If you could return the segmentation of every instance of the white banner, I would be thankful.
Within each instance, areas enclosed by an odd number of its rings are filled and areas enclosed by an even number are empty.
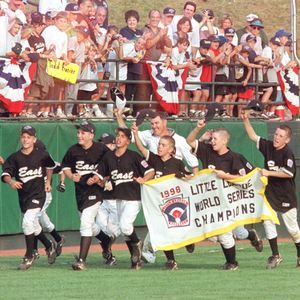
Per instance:
[[[178,179],[171,175],[149,181],[142,186],[142,199],[143,209],[150,235],[152,247],[156,250],[167,250],[176,249],[232,230],[239,225],[257,223],[263,220],[270,219],[278,224],[279,222],[276,214],[267,201],[264,195],[265,187],[267,183],[267,178],[261,176],[260,170],[256,169],[247,175],[228,182],[218,178],[212,170],[207,169],[201,171],[189,181]]]

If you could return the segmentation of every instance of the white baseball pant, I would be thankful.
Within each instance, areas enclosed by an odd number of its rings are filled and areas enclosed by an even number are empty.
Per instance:
[[[24,235],[29,235],[33,234],[36,236],[40,234],[42,230],[42,228],[40,224],[39,223],[39,217],[41,209],[39,208],[35,208],[33,209],[28,209],[23,216],[22,225],[22,227]]]
[[[237,226],[234,230],[233,228],[233,234],[235,238],[239,240],[243,240],[247,239],[249,235],[249,231],[242,225],[241,226]]]
[[[284,223],[288,232],[292,238],[295,244],[300,242],[300,231],[299,226],[297,220],[297,210],[298,209],[294,208],[284,213],[280,213],[282,217]],[[272,239],[277,237],[277,234],[276,225],[273,221],[269,220],[265,220],[263,223],[267,239]]]
[[[98,235],[100,232],[100,228],[96,223],[96,219],[98,212],[100,204],[100,202],[97,202],[97,203],[91,206],[84,209],[80,214],[80,233],[82,237],[90,237]]]
[[[46,199],[44,204],[40,213],[39,220],[40,224],[42,227],[44,232],[51,232],[54,230],[55,226],[51,221],[48,215],[47,214],[46,209],[48,208],[52,201],[52,194],[48,192],[46,194]]]
[[[120,229],[122,234],[127,236],[131,235],[134,229],[134,222],[141,208],[141,201],[133,201],[121,200],[117,200],[117,210],[119,222]]]
[[[121,232],[120,230],[118,218],[117,207],[116,200],[103,200],[103,201],[99,208],[98,214],[96,219],[96,223],[105,234],[111,237],[115,237],[119,236]]]
[[[235,246],[235,240],[234,240],[232,231],[225,233],[217,236],[218,240],[220,243],[224,248],[225,249],[229,249]]]

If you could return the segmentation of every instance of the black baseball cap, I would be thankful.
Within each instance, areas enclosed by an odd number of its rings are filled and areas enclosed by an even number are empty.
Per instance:
[[[117,133],[121,131],[122,132],[124,133],[129,140],[131,140],[132,136],[131,130],[127,128],[123,127],[118,127],[116,130]]]
[[[225,28],[224,30],[224,34],[228,36],[234,36],[236,31],[235,30],[234,28]]]
[[[81,129],[82,131],[89,132],[94,134],[95,132],[95,126],[91,123],[87,121],[84,121],[78,125],[75,125],[76,129]]]
[[[211,41],[207,39],[202,39],[200,42],[200,48],[209,49],[210,49],[211,45]]]
[[[242,109],[245,110],[252,110],[260,112],[264,110],[264,106],[262,102],[257,100],[253,100],[249,102],[245,108]]]
[[[32,12],[31,15],[31,24],[43,24],[43,15],[41,13],[37,12]]]
[[[114,144],[115,142],[115,136],[112,135],[108,133],[103,133],[99,139],[97,140],[100,142],[101,142],[106,145],[107,144]]]
[[[151,118],[151,119],[156,117],[157,116],[156,112],[152,111],[154,110],[148,109],[144,109],[140,110],[137,114],[136,125],[138,126],[142,124],[146,118]]]
[[[65,11],[72,12],[78,12],[79,10],[79,5],[76,3],[68,3],[65,8]]]
[[[176,14],[176,10],[175,9],[170,7],[166,7],[165,9],[164,7],[163,14],[169,16],[174,16]]]
[[[36,132],[35,128],[30,125],[24,125],[21,130],[21,135],[25,133],[26,133],[31,136],[36,136]]]

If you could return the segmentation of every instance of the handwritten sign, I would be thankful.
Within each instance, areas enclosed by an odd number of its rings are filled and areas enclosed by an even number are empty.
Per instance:
[[[51,76],[62,80],[70,83],[75,84],[77,79],[79,70],[79,66],[75,64],[71,63],[67,64],[62,60],[52,60],[48,59],[47,62],[47,73]]]

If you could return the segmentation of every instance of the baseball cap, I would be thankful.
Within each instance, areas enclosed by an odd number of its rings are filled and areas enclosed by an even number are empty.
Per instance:
[[[146,118],[152,118],[156,117],[156,113],[153,110],[149,109],[143,109],[139,111],[138,111],[137,115],[136,124],[138,126],[142,124]]]
[[[244,45],[241,50],[240,52],[241,52],[244,53],[242,52],[250,53],[252,51],[251,47],[247,46],[249,45]]]
[[[116,130],[117,133],[121,131],[122,132],[123,132],[128,139],[131,140],[132,136],[131,130],[127,128],[123,127],[118,127]]]
[[[88,37],[90,35],[90,31],[87,27],[83,26],[76,26],[76,30],[81,33],[85,36]]]
[[[21,130],[21,135],[25,133],[26,133],[31,136],[36,136],[36,132],[35,128],[30,125],[24,125]]]
[[[219,115],[220,115],[224,112],[224,108],[222,104],[214,102],[212,103],[211,103],[206,106],[207,108],[207,110],[205,116],[205,123],[213,119],[216,114]]]
[[[236,31],[235,30],[234,28],[227,28],[224,30],[224,34],[228,36],[234,36]]]
[[[107,144],[114,144],[115,142],[115,136],[112,135],[108,133],[103,133],[99,139],[97,140],[100,142],[101,142],[106,145]]]
[[[257,40],[256,36],[252,34],[249,34],[246,38],[246,42],[247,42],[252,40],[256,42]]]
[[[114,87],[110,89],[111,97],[112,101],[115,103],[117,108],[119,109],[123,109],[125,107],[126,103],[126,99],[124,95],[121,90],[116,87]]]
[[[200,48],[209,49],[211,45],[211,41],[207,39],[202,39],[200,42]]]
[[[222,36],[218,36],[219,44],[219,46],[222,46],[223,45],[228,41],[226,37]]]
[[[258,19],[255,19],[250,22],[250,26],[254,26],[262,28],[264,28],[264,26],[261,19],[257,18]]]
[[[68,3],[65,8],[65,11],[72,12],[77,12],[79,11],[79,7],[77,3]]]
[[[274,45],[281,46],[280,42],[278,38],[274,36],[274,38],[273,36],[270,40],[270,44],[271,43]]]
[[[251,13],[252,14],[248,14],[246,17],[246,21],[250,23],[251,22],[255,19],[259,18],[258,17],[258,15]]]
[[[278,30],[275,34],[275,37],[278,38],[283,37],[281,36],[291,37],[292,35],[292,34],[288,32],[283,29]]]
[[[166,7],[165,9],[164,7],[163,13],[164,15],[169,16],[174,16],[176,14],[176,10],[175,9],[170,7]]]
[[[214,17],[214,13],[212,9],[204,9],[203,12],[203,14],[206,14],[210,17]]]
[[[43,24],[43,15],[41,13],[37,12],[32,12],[31,15],[31,24]]]
[[[95,132],[95,126],[91,123],[87,121],[84,121],[78,125],[75,125],[76,129],[81,129],[82,131],[89,132],[94,134]]]
[[[245,110],[249,110],[262,111],[264,110],[264,106],[262,102],[257,100],[253,100],[249,102],[245,108],[242,109]]]
[[[220,40],[218,36],[214,35],[210,35],[207,39],[211,42],[220,42]]]

